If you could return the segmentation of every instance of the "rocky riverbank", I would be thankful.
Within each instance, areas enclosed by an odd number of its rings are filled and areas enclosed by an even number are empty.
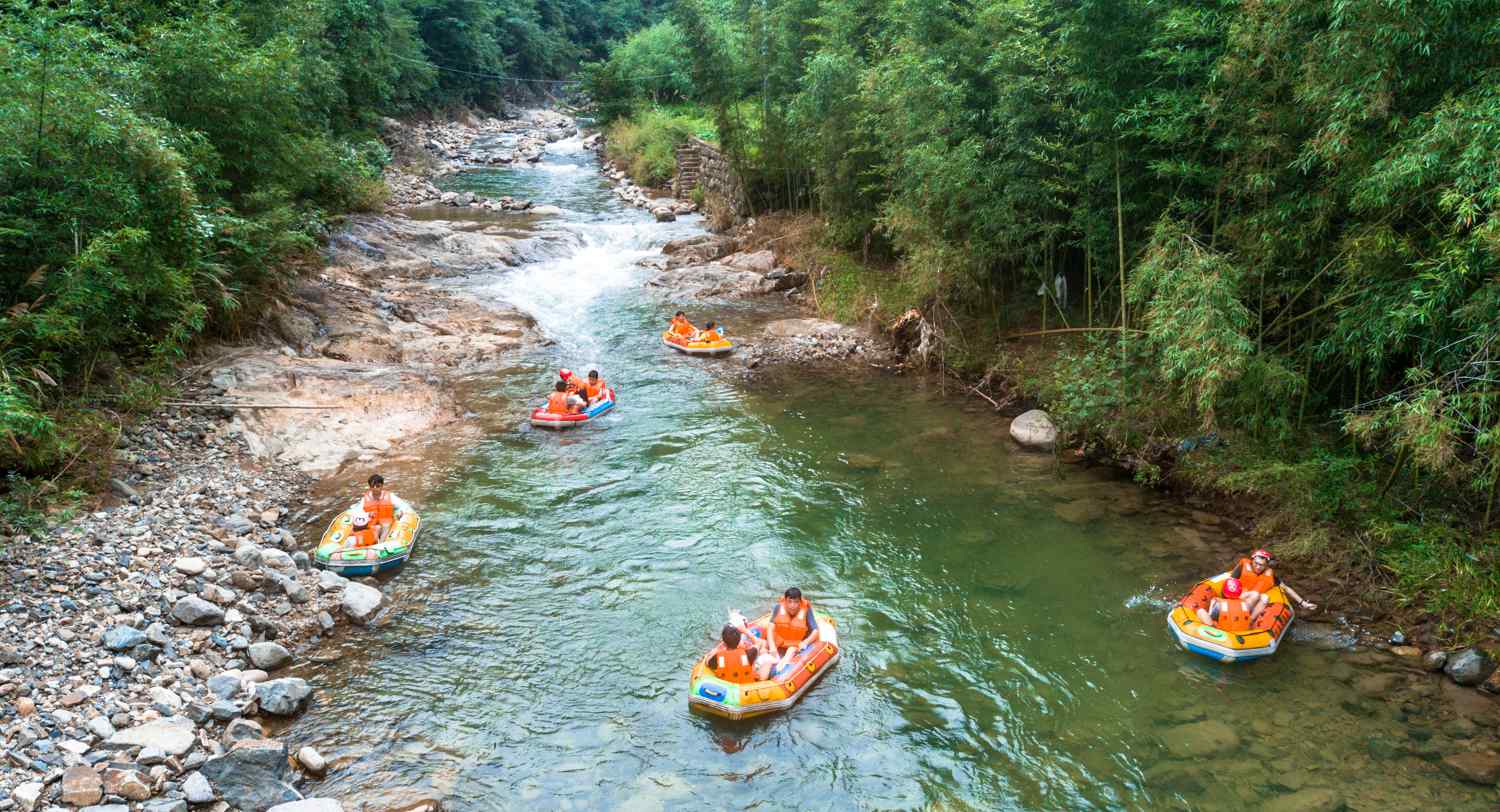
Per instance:
[[[324,514],[306,495],[317,476],[390,463],[412,439],[443,425],[448,438],[463,433],[453,380],[504,362],[535,336],[529,316],[468,298],[443,285],[446,277],[499,270],[522,261],[527,247],[511,228],[469,221],[415,220],[393,213],[352,218],[330,238],[323,269],[302,279],[263,319],[264,329],[244,344],[204,348],[183,376],[184,386],[159,414],[125,431],[115,456],[115,503],[45,531],[0,542],[0,812],[80,807],[102,812],[184,812],[188,809],[305,812],[338,810],[336,800],[303,800],[298,783],[329,768],[317,751],[267,737],[260,721],[291,717],[319,699],[318,687],[297,676],[303,653],[341,625],[375,623],[385,603],[377,581],[354,582],[311,568],[308,554]],[[474,164],[536,159],[546,144],[571,134],[565,117],[541,112],[516,121],[415,127],[427,157],[392,175],[397,203],[414,199],[400,190],[426,189],[432,173]],[[400,155],[410,137],[396,137],[392,149]]]

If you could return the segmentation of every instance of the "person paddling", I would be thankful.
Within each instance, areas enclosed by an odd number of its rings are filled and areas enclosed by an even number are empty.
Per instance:
[[[1304,609],[1312,611],[1317,609],[1317,605],[1304,599],[1288,584],[1282,582],[1270,565],[1273,559],[1270,553],[1264,549],[1256,549],[1249,559],[1241,558],[1230,572],[1230,578],[1238,580],[1245,590],[1244,600],[1254,616],[1265,610],[1269,600],[1268,593],[1277,586],[1281,587],[1288,597]]]
[[[362,508],[374,522],[377,540],[383,540],[394,524],[394,505],[393,494],[385,490],[383,476],[377,473],[370,476],[367,481],[369,488],[362,498]]]
[[[773,650],[779,651],[787,647],[798,648],[816,642],[820,637],[812,606],[797,587],[790,587],[772,609],[767,638]]]

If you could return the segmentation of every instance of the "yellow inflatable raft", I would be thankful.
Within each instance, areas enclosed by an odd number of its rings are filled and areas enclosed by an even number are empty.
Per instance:
[[[1222,662],[1240,662],[1266,657],[1274,653],[1294,620],[1294,613],[1282,587],[1278,586],[1268,591],[1268,606],[1247,630],[1231,631],[1200,623],[1195,610],[1207,607],[1210,600],[1222,596],[1223,585],[1230,575],[1226,572],[1197,584],[1168,614],[1168,626],[1183,649]]]
[[[731,351],[734,345],[727,339],[711,342],[706,342],[689,339],[668,331],[662,334],[663,343],[680,352],[696,355],[714,355],[727,353]]]
[[[377,545],[356,548],[349,546],[348,537],[354,511],[363,507],[358,502],[336,516],[325,532],[314,554],[315,565],[348,577],[372,575],[396,569],[406,562],[414,548],[420,525],[420,516],[405,500],[392,495],[395,521],[385,538]]]
[[[798,656],[767,680],[748,683],[734,683],[718,678],[706,663],[724,650],[723,644],[719,643],[696,663],[691,673],[689,700],[690,708],[729,719],[744,719],[790,708],[837,662],[841,654],[836,621],[815,609],[814,614],[821,639],[804,647]],[[750,624],[751,629],[763,635],[770,621],[769,613]]]

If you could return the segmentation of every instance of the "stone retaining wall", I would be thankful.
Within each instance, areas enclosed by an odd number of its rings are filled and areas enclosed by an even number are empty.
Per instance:
[[[742,183],[726,155],[715,146],[698,138],[692,138],[676,150],[677,172],[672,185],[672,193],[680,199],[690,199],[695,188],[702,187],[704,209],[734,224],[748,215],[749,209]]]

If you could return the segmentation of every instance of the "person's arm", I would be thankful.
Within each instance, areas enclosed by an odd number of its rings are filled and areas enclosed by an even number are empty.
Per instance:
[[[775,632],[775,619],[779,610],[779,603],[773,607],[766,629],[766,640],[771,651],[778,650]]]
[[[1280,583],[1281,588],[1289,597],[1303,608],[1312,611],[1317,610],[1317,605],[1304,599],[1288,584],[1284,583]]]

